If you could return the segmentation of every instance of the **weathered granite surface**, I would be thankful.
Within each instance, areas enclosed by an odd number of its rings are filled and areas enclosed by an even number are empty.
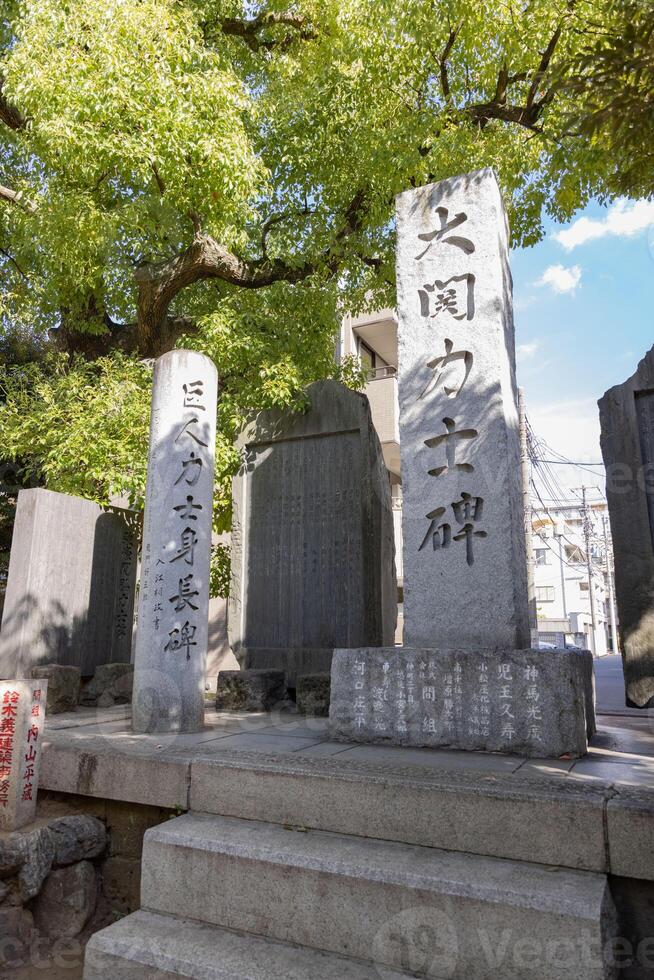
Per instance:
[[[92,679],[84,686],[80,698],[80,703],[84,705],[97,705],[101,707],[108,707],[118,704],[131,703],[132,695],[134,668],[133,664],[106,664],[98,666]]]
[[[19,492],[0,637],[0,677],[29,676],[32,666],[50,662],[79,667],[82,676],[90,676],[99,662],[130,661],[136,567],[136,514],[117,508],[103,509],[91,501],[42,489],[27,489]]]
[[[222,671],[218,674],[216,704],[217,710],[241,710],[257,712],[273,710],[286,700],[285,674],[283,670],[238,670],[236,671]]]
[[[204,717],[205,666],[208,637],[209,571],[210,563],[218,381],[215,365],[208,357],[193,351],[173,350],[155,361],[139,600],[132,710],[133,729],[137,732],[192,732],[201,730]]]
[[[298,675],[329,670],[333,648],[392,644],[396,618],[396,591],[393,526],[389,483],[367,399],[334,381],[320,381],[306,389],[310,407],[305,413],[263,412],[246,428],[238,442],[244,461],[233,485],[232,572],[229,617],[230,644],[244,668],[279,667],[287,671],[287,684],[294,688]]]
[[[34,667],[31,672],[32,679],[48,679],[46,709],[49,716],[56,714],[75,710],[79,701],[80,685],[80,671],[78,667],[55,664],[47,664],[42,666]]]
[[[407,647],[523,648],[530,644],[524,526],[520,463],[511,276],[508,261],[508,223],[494,171],[486,169],[404,192],[397,197],[397,253],[400,434],[403,499],[404,641]]]
[[[432,649],[413,650],[398,648],[334,651],[329,732],[336,739],[479,751],[497,751],[544,758],[585,755],[593,707],[588,701],[588,672],[592,670],[592,662],[573,651]]]
[[[35,817],[48,684],[48,679],[0,681],[0,831],[14,831],[31,822]]]
[[[329,717],[331,678],[330,673],[320,673],[318,674],[307,674],[298,679],[296,694],[297,707],[301,714],[318,717]]]
[[[599,401],[601,434],[600,443],[607,476],[606,489],[615,562],[615,583],[625,680],[627,706],[642,708],[654,705],[654,347],[640,361],[635,373],[623,383],[609,389]]]

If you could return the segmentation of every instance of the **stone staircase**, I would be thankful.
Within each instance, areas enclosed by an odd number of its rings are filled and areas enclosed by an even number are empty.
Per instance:
[[[606,980],[614,975],[600,953],[616,931],[615,911],[605,874],[409,843],[412,819],[403,800],[407,839],[389,839],[335,831],[339,808],[323,795],[324,817],[316,815],[310,828],[281,823],[264,780],[241,780],[242,817],[237,793],[206,793],[224,813],[192,811],[148,831],[143,844],[141,910],[95,935],[87,947],[84,980],[162,980],[179,976],[203,980],[394,980],[412,976],[474,980]],[[299,768],[285,809],[291,810],[296,795],[299,814],[310,776]],[[353,769],[347,775],[363,806],[373,774]],[[422,801],[429,805],[429,795],[422,786]],[[343,813],[343,830],[353,823]],[[390,776],[389,795],[398,790]]]

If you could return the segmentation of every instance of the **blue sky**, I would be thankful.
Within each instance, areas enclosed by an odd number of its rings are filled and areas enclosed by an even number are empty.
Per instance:
[[[628,378],[654,341],[654,202],[621,201],[607,207],[592,203],[565,226],[548,221],[544,241],[532,248],[512,252],[518,381],[525,390],[528,415],[537,434],[562,454],[574,460],[601,461],[597,400],[607,388]],[[571,486],[603,481],[602,471],[597,468],[598,480],[594,481],[590,473],[567,467],[555,468],[561,483]]]

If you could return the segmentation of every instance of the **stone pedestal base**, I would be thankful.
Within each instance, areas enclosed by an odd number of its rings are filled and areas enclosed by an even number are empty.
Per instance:
[[[587,651],[557,650],[464,650],[389,648],[364,648],[357,650],[336,650],[332,664],[330,727],[332,737],[341,740],[476,751],[491,751],[546,758],[568,755],[578,757],[587,753],[587,737],[595,730],[592,655]]]
[[[310,674],[325,673],[330,673],[333,653],[333,648],[241,648],[235,653],[242,670],[284,670],[286,677],[287,688],[296,689],[300,677]]]
[[[218,675],[216,701],[216,710],[241,710],[257,712],[272,711],[286,701],[286,693],[284,672],[280,670],[243,670],[241,671],[221,671]]]

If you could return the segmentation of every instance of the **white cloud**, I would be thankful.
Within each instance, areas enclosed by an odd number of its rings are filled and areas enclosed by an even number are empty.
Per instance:
[[[583,463],[600,461],[602,457],[599,444],[599,414],[596,401],[592,398],[550,403],[527,403],[527,415],[537,436],[543,439],[556,451],[571,460]],[[585,469],[567,465],[552,465],[552,469],[565,494],[571,493],[571,488],[585,484],[589,486],[598,485],[603,492],[605,476],[602,468],[593,466]]]
[[[601,219],[593,219],[582,217],[573,222],[570,227],[554,233],[552,237],[568,251],[582,244],[608,236],[632,236],[644,230],[654,222],[654,201],[639,200],[634,202],[621,199],[610,207],[605,217]]]
[[[550,286],[556,293],[574,293],[581,280],[582,269],[577,265],[565,268],[562,264],[556,264],[548,267],[545,271],[540,279],[536,281],[535,285],[540,286]]]
[[[516,357],[518,362],[523,362],[533,357],[539,348],[540,343],[537,339],[533,341],[516,345]]]

